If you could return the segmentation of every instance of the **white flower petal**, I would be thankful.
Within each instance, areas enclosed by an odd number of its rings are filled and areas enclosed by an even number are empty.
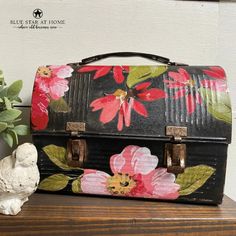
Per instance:
[[[153,155],[151,155],[151,153],[149,149],[145,147],[144,147],[136,150],[133,156],[131,161],[131,165],[133,169],[135,174],[141,174],[146,175],[148,174],[156,168],[158,164],[158,157]]]
[[[106,173],[102,171],[96,171],[93,173],[84,174],[82,178],[81,179],[81,188],[82,192],[86,193],[95,194],[110,194],[107,189],[107,179],[111,176]]]
[[[112,170],[113,173],[116,173],[121,172],[121,171],[124,166],[126,162],[124,156],[123,158],[122,154],[115,154],[117,155],[113,155],[110,159],[110,166]]]

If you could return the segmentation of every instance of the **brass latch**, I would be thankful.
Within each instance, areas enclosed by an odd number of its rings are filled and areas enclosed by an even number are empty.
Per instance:
[[[86,130],[86,126],[84,122],[67,122],[66,125],[66,131],[67,131],[71,132],[71,136],[76,136],[80,133],[82,133]]]
[[[87,157],[87,147],[86,140],[82,139],[69,139],[67,145],[67,164],[72,167],[83,167]]]
[[[167,171],[171,173],[176,173],[174,174],[182,173],[184,172],[186,159],[186,144],[181,143],[182,141],[182,137],[186,137],[187,135],[187,127],[171,126],[167,126],[166,129],[166,134],[167,136],[171,136],[171,143],[169,143],[165,144],[165,159],[167,167]]]

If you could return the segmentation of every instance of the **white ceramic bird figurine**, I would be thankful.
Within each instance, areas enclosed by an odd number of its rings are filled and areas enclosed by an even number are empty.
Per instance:
[[[37,151],[34,145],[30,143],[25,143],[17,147],[10,156],[8,156],[0,160],[0,213],[8,215],[14,215],[18,214],[21,210],[22,205],[27,201],[29,196],[36,190],[39,182],[39,171],[37,165],[37,158],[38,156]]]

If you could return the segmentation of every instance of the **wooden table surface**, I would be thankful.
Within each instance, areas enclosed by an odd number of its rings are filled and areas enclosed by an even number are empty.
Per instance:
[[[14,236],[21,235],[38,235],[42,236],[47,235],[53,235],[57,236],[64,235],[68,236],[73,235],[155,235],[162,235],[166,236],[173,235],[178,235],[182,236],[187,235],[227,235],[236,236],[236,203],[225,196],[222,206],[208,206],[160,202],[143,200],[131,200],[78,196],[71,196],[40,194],[38,193],[31,196],[29,202],[25,204],[21,213],[14,217],[8,216],[0,215],[0,236],[10,235]]]

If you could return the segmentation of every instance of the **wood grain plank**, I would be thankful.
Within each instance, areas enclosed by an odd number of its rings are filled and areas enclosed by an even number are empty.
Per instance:
[[[210,235],[236,235],[236,203],[227,197],[225,197],[222,205],[218,206],[193,205],[142,200],[131,200],[104,198],[81,196],[70,196],[43,194],[34,194],[18,216],[15,217],[0,215],[0,236],[36,235],[126,235],[201,235],[205,234]]]

